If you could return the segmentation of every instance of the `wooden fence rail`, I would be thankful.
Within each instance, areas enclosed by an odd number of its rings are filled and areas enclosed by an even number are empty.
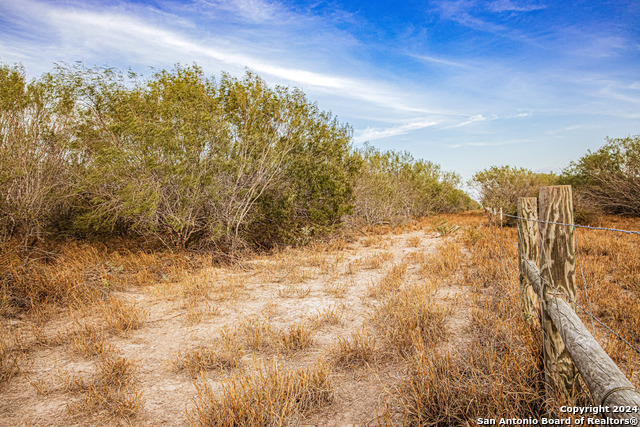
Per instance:
[[[640,394],[597,342],[579,318],[571,301],[575,301],[575,227],[548,223],[551,222],[573,224],[573,210],[570,186],[553,186],[541,188],[539,202],[540,222],[527,221],[527,219],[537,220],[536,198],[519,198],[518,203],[518,235],[518,242],[521,296],[523,300],[523,313],[529,320],[538,306],[543,332],[543,354],[547,387],[554,387],[562,391],[570,391],[579,373],[589,389],[596,405],[608,406],[611,410],[602,416],[619,419],[640,419],[640,414],[632,411],[613,412],[615,407],[640,407]],[[537,266],[539,260],[541,268]]]

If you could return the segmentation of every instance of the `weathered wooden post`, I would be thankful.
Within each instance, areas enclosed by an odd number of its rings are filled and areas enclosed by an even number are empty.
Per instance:
[[[538,222],[526,220],[529,219],[538,220],[538,213],[537,198],[533,197],[518,197],[517,216],[520,217],[517,222],[518,230],[518,249],[520,294],[521,298],[523,317],[532,325],[537,324],[535,312],[539,312],[540,306],[538,296],[534,290],[525,272],[523,264],[527,259],[537,265],[539,257],[539,241]]]
[[[573,224],[573,206],[571,186],[557,186],[541,187],[539,195],[539,217],[541,221],[540,226],[540,272],[543,284],[543,297],[541,301],[541,317],[544,334],[543,345],[543,352],[546,382],[548,391],[552,388],[562,393],[571,393],[574,389],[577,373],[576,368],[558,330],[549,316],[546,309],[547,304],[557,298],[562,298],[558,293],[563,293],[575,301],[575,228],[569,225],[550,224],[550,222]]]

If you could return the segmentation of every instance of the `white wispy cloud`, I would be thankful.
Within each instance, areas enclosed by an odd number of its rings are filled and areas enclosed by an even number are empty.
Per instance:
[[[576,131],[577,130],[581,129],[581,125],[569,125],[571,126],[567,126],[557,129],[549,130],[546,134],[553,135],[559,135]]]
[[[260,0],[198,0],[195,4],[199,10],[206,8],[210,8],[217,11],[221,10],[232,13],[251,22],[258,23],[271,22],[279,16],[281,16],[281,9],[280,5],[274,2],[268,2]]]
[[[17,14],[23,12],[25,7],[36,12],[29,14],[31,22],[22,23],[25,28],[48,27],[53,36],[43,54],[49,59],[52,48],[65,53],[63,58],[58,59],[97,58],[101,56],[117,56],[123,59],[147,65],[174,63],[190,57],[196,60],[200,65],[240,71],[246,67],[262,75],[274,77],[280,83],[295,85],[340,97],[355,99],[375,104],[386,109],[417,113],[431,112],[419,103],[407,104],[408,94],[387,84],[369,81],[364,78],[355,78],[285,65],[277,57],[271,60],[243,51],[242,46],[218,36],[205,35],[197,39],[142,16],[128,14],[123,11],[99,10],[69,6],[58,6],[48,3],[28,1],[17,7],[4,1],[6,8]],[[260,11],[254,19],[270,19],[275,9],[270,9],[267,3],[250,0],[212,2],[226,10],[235,7],[242,13],[256,3]],[[0,56],[13,54],[9,51],[0,49]],[[295,56],[295,52],[284,53],[286,57]]]
[[[451,144],[447,144],[446,146],[451,149],[456,149],[466,147],[496,147],[508,145],[522,144],[531,141],[529,140],[511,140],[507,141],[485,142],[470,142]]]
[[[488,9],[494,12],[529,12],[544,9],[548,6],[543,4],[532,2],[520,2],[512,0],[494,0],[488,4]]]
[[[460,68],[472,68],[471,66],[465,63],[460,62],[428,55],[414,54],[409,55],[417,59],[431,63],[455,67]]]
[[[486,121],[488,119],[481,114],[478,114],[468,118],[460,123],[457,124],[452,126],[452,128],[467,126],[474,123]]]
[[[442,121],[429,118],[415,121],[408,123],[389,127],[367,128],[357,131],[354,136],[354,142],[359,143],[367,141],[372,141],[389,137],[407,134],[418,130],[438,125]]]

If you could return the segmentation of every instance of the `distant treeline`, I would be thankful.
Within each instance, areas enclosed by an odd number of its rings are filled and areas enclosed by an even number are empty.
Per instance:
[[[37,79],[28,80],[23,67],[0,64],[0,229],[2,239],[20,239],[26,245],[61,236],[86,237],[107,237],[129,235],[152,237],[171,247],[217,248],[228,253],[244,247],[267,248],[282,244],[297,244],[346,222],[355,224],[388,222],[436,212],[455,211],[471,208],[476,203],[460,189],[461,181],[457,174],[442,171],[437,164],[412,158],[408,153],[381,152],[367,146],[360,150],[353,148],[350,128],[308,100],[301,90],[267,86],[259,77],[249,72],[240,80],[224,73],[219,80],[206,77],[198,66],[178,67],[171,71],[159,71],[147,78],[115,70],[63,65]]]
[[[621,138],[607,138],[605,144],[594,152],[589,151],[576,161],[571,162],[561,174],[545,173],[535,173],[527,169],[508,166],[494,166],[474,174],[471,183],[478,191],[482,206],[501,208],[512,214],[516,212],[517,197],[537,196],[540,186],[569,184],[573,186],[576,211],[576,221],[587,222],[599,213],[634,216],[640,215],[640,135]]]

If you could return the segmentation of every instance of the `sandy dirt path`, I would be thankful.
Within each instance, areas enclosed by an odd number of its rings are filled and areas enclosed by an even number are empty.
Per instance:
[[[254,258],[234,268],[211,268],[202,270],[178,283],[160,282],[118,293],[117,298],[142,319],[136,329],[104,332],[102,342],[115,354],[135,364],[134,384],[140,407],[131,419],[115,416],[102,406],[93,411],[73,409],[82,403],[88,391],[77,382],[90,382],[97,372],[100,356],[83,354],[72,338],[99,341],[94,335],[104,329],[104,313],[94,309],[63,315],[47,324],[40,333],[42,343],[29,352],[20,374],[3,386],[0,407],[0,425],[28,425],[71,426],[105,425],[176,426],[189,424],[188,413],[193,414],[198,397],[197,383],[204,380],[217,391],[230,377],[263,361],[268,362],[276,358],[287,368],[307,366],[326,356],[336,341],[364,328],[373,330],[369,320],[381,301],[372,290],[395,265],[406,264],[401,286],[426,281],[425,265],[435,261],[440,247],[456,239],[439,237],[429,226],[422,224],[381,234],[360,235],[351,241],[336,241]],[[381,357],[377,363],[349,368],[331,368],[331,380],[336,389],[333,403],[291,423],[295,425],[341,426],[374,424],[385,405],[393,405],[389,393],[403,375],[404,362],[396,357]],[[311,335],[311,344],[302,349],[291,351],[268,345],[245,349],[237,368],[207,368],[198,379],[176,368],[175,363],[187,350],[217,345],[224,331],[249,331],[251,325],[268,325],[271,331],[285,331],[293,325],[307,325]],[[442,304],[451,308],[447,328],[460,331],[469,323],[470,313],[466,287],[456,285],[456,276],[441,279],[435,298]],[[470,339],[461,332],[442,345],[450,349],[461,349]],[[25,332],[25,341],[35,339]]]

